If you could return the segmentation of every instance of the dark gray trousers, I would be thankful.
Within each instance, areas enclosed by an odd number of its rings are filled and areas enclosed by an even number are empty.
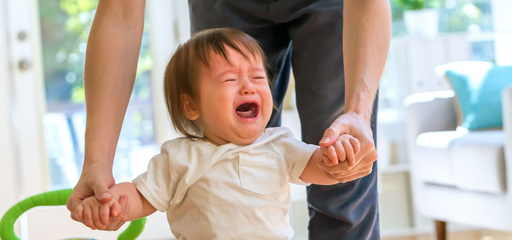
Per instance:
[[[343,10],[343,0],[189,0],[192,33],[209,28],[228,27],[238,29],[252,36],[260,42],[268,58],[270,66],[269,75],[271,82],[274,102],[281,109],[289,78],[290,68],[292,66],[296,84],[296,101],[301,123],[302,137],[304,142],[317,145],[325,131],[335,119],[343,113],[345,92],[342,44]],[[368,239],[379,239],[377,191],[377,167],[375,163],[371,174],[365,177],[348,183],[325,186],[312,185],[307,188],[310,218],[309,227],[309,238],[322,240],[337,239],[361,240]],[[268,126],[278,126],[280,122],[280,113],[274,113]],[[377,105],[375,101],[372,119],[372,127],[375,141]]]

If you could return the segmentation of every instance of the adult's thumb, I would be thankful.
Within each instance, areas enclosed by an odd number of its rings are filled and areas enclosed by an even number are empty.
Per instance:
[[[103,203],[107,203],[111,201],[112,200],[112,196],[107,186],[96,186],[98,187],[94,188],[94,192],[97,199],[99,201]]]
[[[332,146],[330,145],[334,144],[340,135],[342,128],[341,130],[341,125],[338,120],[335,120],[331,125],[330,127],[326,129],[322,138],[319,143],[320,146],[325,147]]]

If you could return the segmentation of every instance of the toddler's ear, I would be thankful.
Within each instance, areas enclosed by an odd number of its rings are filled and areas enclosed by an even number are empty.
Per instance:
[[[198,109],[192,98],[192,97],[187,94],[181,94],[180,97],[180,105],[184,114],[186,118],[192,121],[196,120],[199,116],[200,114]]]

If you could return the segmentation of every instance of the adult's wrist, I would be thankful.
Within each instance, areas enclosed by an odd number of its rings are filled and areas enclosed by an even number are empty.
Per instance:
[[[363,118],[366,122],[370,123],[375,97],[375,92],[368,90],[368,87],[358,89],[357,90],[349,91],[346,96],[345,101],[345,106],[344,113],[347,114],[351,113]]]
[[[359,108],[345,109],[344,115],[353,116],[354,118],[358,118],[364,120],[364,122],[370,124],[372,110],[370,107],[369,109],[365,107],[361,107]]]
[[[99,164],[103,164],[112,167],[115,154],[115,147],[109,147],[117,144],[110,144],[104,141],[98,141],[93,139],[92,136],[90,138],[86,133],[84,152],[84,168],[90,165]],[[101,137],[97,136],[96,138]]]

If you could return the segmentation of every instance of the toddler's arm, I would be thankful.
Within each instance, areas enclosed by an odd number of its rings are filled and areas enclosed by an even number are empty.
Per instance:
[[[113,211],[115,208],[119,209],[122,207],[119,203],[123,197],[127,201],[126,208],[126,216],[122,216],[124,221],[130,221],[150,215],[157,210],[142,196],[133,183],[126,182],[114,185],[109,189],[112,194],[113,200],[107,203],[101,203],[93,196],[86,199],[76,208],[77,217],[84,220],[84,224],[92,229],[104,229],[110,224],[110,220],[117,216],[112,216],[111,213],[116,212],[122,212],[120,211]]]
[[[156,210],[137,189],[133,183],[129,182],[125,182],[123,183],[117,184],[111,187],[110,190],[112,192],[113,196],[118,198],[124,195],[128,195],[128,202],[127,206],[129,207],[129,211],[126,220],[130,221],[144,217],[145,217],[155,212]]]

